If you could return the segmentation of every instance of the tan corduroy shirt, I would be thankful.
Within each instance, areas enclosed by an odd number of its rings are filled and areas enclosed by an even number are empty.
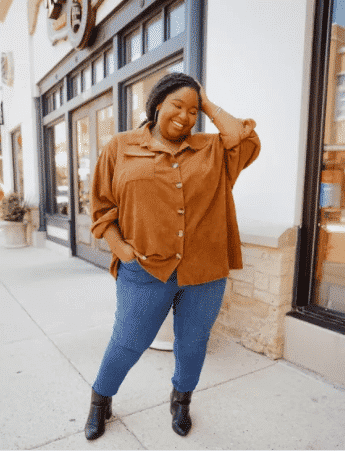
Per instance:
[[[91,201],[93,223],[91,229],[96,238],[101,238],[104,232],[112,223],[117,221],[124,239],[147,259],[138,259],[142,268],[165,283],[176,268],[179,285],[195,285],[227,277],[230,269],[242,268],[241,246],[232,192],[233,186],[240,172],[255,160],[260,150],[260,141],[253,128],[256,123],[252,120],[246,120],[246,135],[237,146],[229,149],[226,135],[198,133],[187,138],[175,154],[151,136],[149,124],[142,128],[115,135],[100,155],[95,169]],[[119,260],[114,254],[110,271],[116,279]]]

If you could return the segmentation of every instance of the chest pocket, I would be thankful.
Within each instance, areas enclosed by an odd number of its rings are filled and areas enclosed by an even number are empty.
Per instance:
[[[124,154],[123,176],[127,182],[137,180],[153,179],[155,174],[155,153],[149,151],[127,150]]]

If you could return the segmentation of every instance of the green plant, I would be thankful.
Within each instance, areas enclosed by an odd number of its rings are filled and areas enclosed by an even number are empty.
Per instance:
[[[23,199],[19,194],[15,193],[11,193],[4,196],[0,204],[0,215],[3,220],[8,221],[20,222],[23,220],[24,216],[28,209]]]

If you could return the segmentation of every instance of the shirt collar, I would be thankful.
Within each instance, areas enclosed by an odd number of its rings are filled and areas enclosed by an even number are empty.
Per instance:
[[[153,151],[158,150],[156,145],[157,141],[152,137],[150,129],[152,122],[148,122],[142,127],[129,132],[128,136],[126,141],[128,145],[138,145],[142,148],[146,148]],[[190,135],[182,142],[178,152],[180,152],[188,148],[193,151],[197,151],[201,149],[207,145],[208,140],[206,134],[197,134],[193,135]]]

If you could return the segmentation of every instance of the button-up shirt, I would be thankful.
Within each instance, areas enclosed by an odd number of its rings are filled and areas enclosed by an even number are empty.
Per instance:
[[[96,238],[102,238],[104,231],[114,222],[118,222],[124,240],[147,259],[138,259],[141,267],[165,283],[176,268],[179,286],[200,284],[228,276],[230,269],[242,268],[241,247],[232,191],[233,186],[241,170],[254,161],[260,151],[260,140],[253,129],[254,121],[245,120],[247,133],[235,147],[227,135],[199,133],[187,137],[176,152],[169,150],[159,141],[152,137],[149,123],[142,128],[115,135],[101,153],[95,169],[91,201],[92,223],[91,230]],[[119,259],[114,253],[109,272],[116,278]]]

